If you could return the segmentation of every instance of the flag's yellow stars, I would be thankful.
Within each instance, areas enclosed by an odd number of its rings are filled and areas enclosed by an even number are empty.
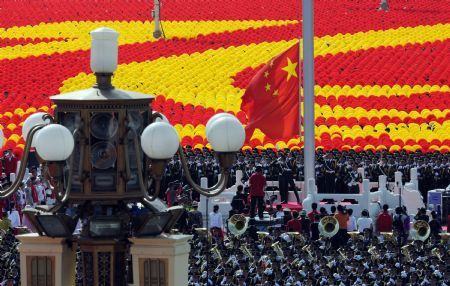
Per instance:
[[[298,63],[297,62],[291,63],[293,62],[289,59],[291,58],[287,58],[288,65],[281,69],[286,72],[287,72],[287,81],[289,81],[292,76],[295,77],[297,77],[297,73],[296,68]]]

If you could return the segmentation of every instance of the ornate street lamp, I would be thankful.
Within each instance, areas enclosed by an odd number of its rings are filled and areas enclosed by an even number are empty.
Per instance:
[[[100,28],[92,31],[91,67],[96,77],[95,87],[50,97],[56,106],[53,117],[44,113],[34,114],[24,122],[23,131],[26,141],[23,158],[17,178],[6,190],[0,191],[0,198],[8,197],[17,190],[25,174],[30,148],[34,146],[43,169],[43,173],[58,200],[53,207],[39,206],[38,210],[30,211],[26,214],[42,236],[67,237],[81,248],[84,274],[83,285],[91,285],[113,277],[116,285],[124,285],[126,238],[131,236],[154,235],[170,231],[183,211],[181,206],[169,208],[159,198],[161,180],[168,160],[178,151],[188,181],[195,190],[208,197],[216,195],[225,189],[235,154],[243,146],[245,135],[243,127],[235,117],[225,113],[214,116],[208,123],[206,129],[207,137],[218,158],[221,168],[220,180],[212,188],[200,188],[191,178],[177,132],[162,114],[152,112],[151,103],[154,97],[144,94],[115,88],[110,81],[117,66],[119,33],[109,28]],[[98,277],[98,273],[92,273],[96,258],[100,259],[100,255],[96,248],[103,249],[101,253],[110,253],[110,258],[101,260],[112,265],[104,278]],[[133,217],[128,203],[141,202],[148,210],[148,214],[141,217]],[[78,211],[75,217],[66,216],[62,211],[66,206],[78,206]],[[80,235],[73,236],[75,225],[79,218],[84,223]]]

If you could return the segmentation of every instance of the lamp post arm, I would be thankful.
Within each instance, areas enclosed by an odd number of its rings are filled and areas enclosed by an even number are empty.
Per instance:
[[[37,131],[41,129],[45,126],[47,125],[43,124],[40,124],[35,126],[29,131],[29,132],[26,139],[26,143],[22,160],[22,164],[21,162],[20,167],[16,180],[12,183],[10,187],[3,191],[0,191],[0,198],[3,199],[8,197],[15,192],[19,188],[22,181],[24,177],[27,166],[29,155],[30,150],[31,148],[32,140]]]
[[[133,139],[136,155],[136,162],[138,171],[137,172],[139,185],[143,198],[143,202],[147,202],[145,203],[151,202],[157,199],[160,191],[160,180],[156,180],[155,187],[155,191],[153,195],[151,197],[148,193],[144,183],[143,176],[142,166],[143,164],[142,159],[141,148],[140,148],[138,140],[137,141],[138,136],[135,130],[132,130],[134,137],[133,135]]]
[[[51,182],[53,177],[51,173],[48,168],[48,164],[45,172],[47,176],[45,176],[45,178],[52,192],[56,192],[56,196],[58,201],[62,203],[63,203],[67,200],[71,190],[72,184],[74,161],[75,154],[73,152],[70,157],[69,165],[69,176],[66,184],[63,183],[64,187],[63,186],[64,193],[62,192],[60,187],[61,185],[60,180],[58,183],[58,187],[54,187]],[[75,138],[80,135],[80,130],[76,129],[73,133],[73,137]]]
[[[209,188],[203,188],[196,184],[192,178],[189,169],[187,165],[187,161],[183,150],[181,146],[180,146],[178,151],[181,161],[182,166],[185,173],[186,178],[189,184],[193,187],[195,191],[207,197],[212,197],[218,195],[225,190],[226,186],[228,182],[229,173],[229,169],[221,167],[221,177],[217,183],[213,186]]]

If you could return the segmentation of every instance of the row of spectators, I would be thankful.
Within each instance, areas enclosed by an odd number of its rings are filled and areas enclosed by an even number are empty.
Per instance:
[[[425,200],[427,191],[432,189],[445,188],[450,184],[450,155],[438,153],[407,153],[403,151],[392,153],[381,151],[374,152],[370,151],[363,152],[347,151],[326,151],[318,150],[316,154],[316,180],[319,193],[357,193],[361,176],[358,172],[358,168],[363,168],[365,178],[377,183],[379,175],[387,175],[387,182],[395,182],[394,174],[397,170],[403,173],[403,183],[410,181],[410,168],[417,168],[418,174],[419,188]],[[284,150],[274,151],[270,149],[264,150],[254,149],[239,153],[231,175],[230,185],[235,183],[237,170],[241,170],[244,175],[243,181],[247,181],[257,166],[261,167],[263,173],[268,181],[279,181],[280,188],[284,187],[289,180],[304,181],[304,169],[303,150]],[[216,181],[220,171],[219,165],[212,152],[207,149],[197,149],[193,150],[188,147],[186,153],[188,160],[188,167],[193,178],[198,184],[201,177],[207,177],[209,185]],[[175,181],[185,182],[183,176],[180,160],[176,154],[167,167],[165,184]]]

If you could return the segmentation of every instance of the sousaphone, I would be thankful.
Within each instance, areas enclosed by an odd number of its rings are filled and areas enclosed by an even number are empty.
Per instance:
[[[228,228],[231,233],[236,236],[238,236],[244,234],[248,227],[248,223],[249,219],[243,215],[239,214],[234,214],[228,221]]]
[[[335,217],[331,216],[324,216],[320,221],[318,227],[320,234],[325,237],[330,238],[337,234],[337,233],[339,229],[339,223],[337,219]]]
[[[413,240],[417,240],[424,241],[429,238],[430,232],[430,228],[429,224],[425,221],[421,220],[417,220],[413,225],[411,231],[411,235]]]

